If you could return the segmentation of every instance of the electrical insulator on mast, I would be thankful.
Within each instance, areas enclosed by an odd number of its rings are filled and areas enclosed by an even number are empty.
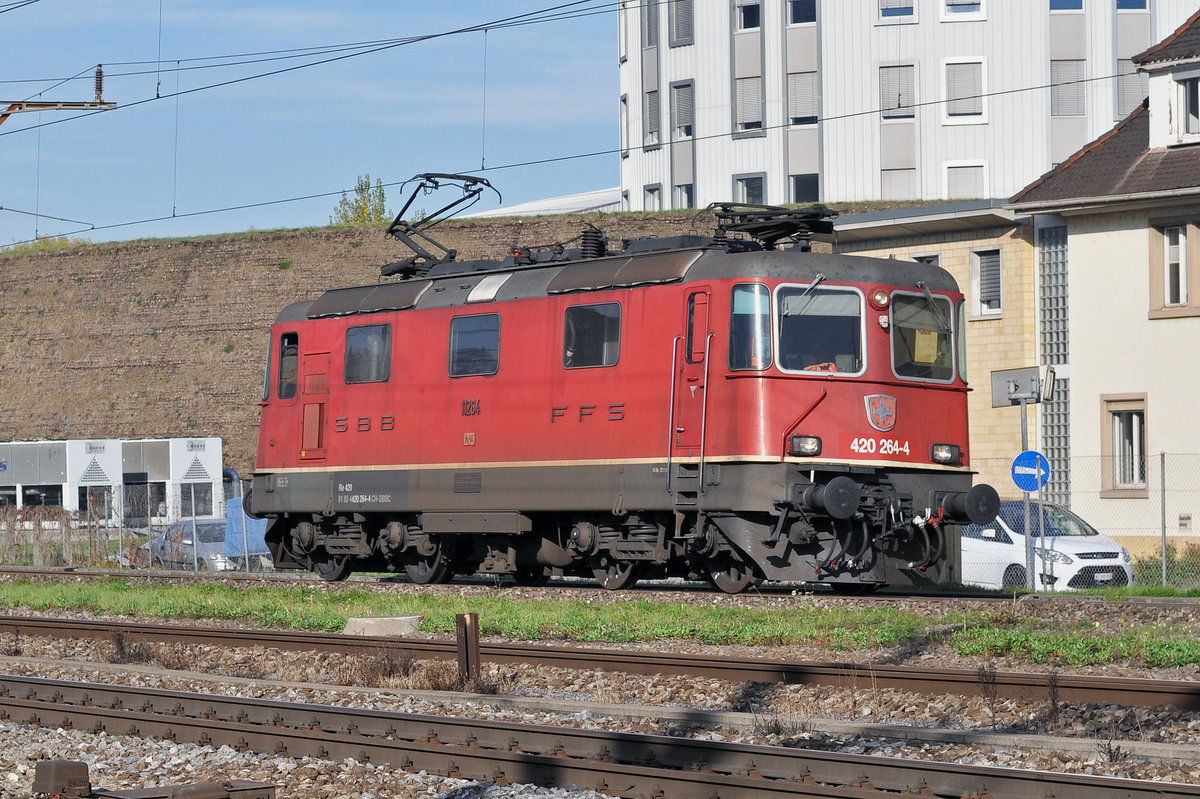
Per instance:
[[[95,73],[95,103],[103,103],[102,95],[103,93],[103,78],[102,65],[98,64]]]

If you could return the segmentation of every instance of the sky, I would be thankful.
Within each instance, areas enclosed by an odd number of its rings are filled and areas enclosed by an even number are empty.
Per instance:
[[[364,174],[384,183],[389,209],[398,212],[406,197],[399,185],[419,172],[474,173],[493,183],[506,205],[618,185],[616,1],[612,0],[353,0],[0,0],[0,111],[13,101],[74,102],[95,100],[95,65],[104,65],[103,100],[117,104],[112,111],[44,111],[13,114],[0,127],[0,248],[52,236],[102,241],[183,236],[326,225],[339,199]],[[471,212],[497,207],[496,195],[485,194]]]

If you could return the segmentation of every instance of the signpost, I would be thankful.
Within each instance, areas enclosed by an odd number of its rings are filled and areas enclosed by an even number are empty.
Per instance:
[[[1029,450],[1028,439],[1027,404],[1051,401],[1054,384],[1054,366],[1034,367],[995,371],[991,373],[992,403],[993,407],[1019,404],[1021,413],[1021,438],[1022,452],[1013,461],[1012,474],[1014,482],[1024,493],[1026,588],[1035,590],[1034,554],[1030,526],[1029,491],[1040,490],[1049,479],[1050,469],[1048,460],[1039,452]]]

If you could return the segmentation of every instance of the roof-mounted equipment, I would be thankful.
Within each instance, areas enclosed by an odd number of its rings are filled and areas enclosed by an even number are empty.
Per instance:
[[[406,181],[405,185],[419,181],[406,203],[386,230],[386,234],[394,237],[412,250],[414,255],[406,259],[384,265],[381,269],[381,276],[398,275],[403,278],[424,277],[434,266],[454,261],[458,252],[444,246],[428,235],[426,231],[474,204],[485,188],[495,192],[498,199],[502,199],[500,193],[486,179],[469,175],[434,173],[421,173]],[[444,187],[458,187],[462,192],[461,196],[439,209],[410,222],[404,218],[418,195],[431,193]],[[441,255],[432,254],[421,242],[435,250],[440,251]]]
[[[713,243],[719,244],[728,240],[728,234],[732,232],[745,234],[760,242],[764,250],[775,250],[780,242],[789,243],[803,251],[811,250],[811,238],[816,234],[830,234],[834,231],[832,219],[839,214],[823,205],[815,205],[792,209],[774,206],[740,203],[712,203],[700,213],[714,211],[718,222]]]

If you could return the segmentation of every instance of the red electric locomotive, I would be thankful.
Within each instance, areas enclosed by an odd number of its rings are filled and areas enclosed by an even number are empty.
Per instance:
[[[810,235],[831,229],[824,207],[795,210],[740,205],[718,207],[715,235],[635,240],[612,252],[599,230],[587,230],[578,249],[519,250],[503,261],[456,261],[453,250],[431,255],[425,228],[396,219],[389,231],[418,254],[382,270],[397,279],[335,290],[285,309],[273,324],[250,508],[271,521],[266,537],[277,567],[311,569],[327,580],[344,579],[352,570],[403,571],[416,583],[441,582],[456,573],[506,574],[533,584],[556,572],[592,575],[607,589],[625,588],[642,575],[704,575],[725,592],[739,592],[762,580],[826,583],[843,592],[939,581],[946,556],[947,526],[994,519],[999,502],[991,486],[973,484],[968,458],[962,297],[948,272],[923,263],[810,253]],[[423,175],[422,187],[456,184],[471,198],[487,185],[477,177]]]

